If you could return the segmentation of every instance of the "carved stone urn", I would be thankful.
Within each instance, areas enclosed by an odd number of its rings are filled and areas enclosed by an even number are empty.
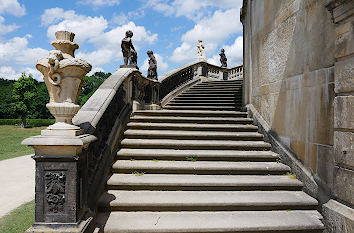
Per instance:
[[[49,93],[50,101],[46,106],[50,112],[56,119],[56,123],[48,127],[43,133],[58,135],[57,134],[61,130],[79,130],[80,128],[72,124],[72,119],[81,107],[77,104],[83,81],[84,76],[91,70],[92,66],[86,61],[81,59],[75,58],[74,51],[79,48],[77,43],[73,42],[75,34],[67,31],[57,31],[55,34],[56,40],[51,43],[56,49],[49,52],[49,56],[46,58],[41,58],[37,61],[36,68],[43,74],[45,83]]]

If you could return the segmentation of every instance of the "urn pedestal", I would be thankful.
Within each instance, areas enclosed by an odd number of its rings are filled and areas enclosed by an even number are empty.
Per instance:
[[[34,147],[35,154],[32,158],[36,161],[35,200],[35,222],[27,232],[91,232],[92,215],[87,206],[87,199],[88,181],[87,174],[88,168],[87,151],[88,145],[96,140],[95,136],[84,133],[79,126],[73,125],[72,119],[79,110],[78,100],[84,77],[91,69],[91,65],[86,61],[75,58],[74,52],[79,46],[73,41],[75,34],[67,31],[60,31],[55,33],[57,40],[51,43],[57,50],[50,51],[49,56],[38,60],[36,67],[43,75],[50,97],[50,101],[46,106],[57,122],[41,131],[41,135],[25,139],[22,144]]]

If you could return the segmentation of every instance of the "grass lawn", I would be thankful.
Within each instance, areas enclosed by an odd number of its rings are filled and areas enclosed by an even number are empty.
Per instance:
[[[40,134],[40,130],[41,130],[47,127],[41,127],[27,128],[23,129],[19,126],[7,125],[0,125],[0,139],[1,137],[0,146],[0,161],[3,160],[34,153],[32,147],[21,145],[22,140],[28,137]]]
[[[22,233],[26,231],[33,223],[34,221],[35,205],[34,201],[32,201],[22,205],[1,218],[0,219],[0,232],[3,233]]]

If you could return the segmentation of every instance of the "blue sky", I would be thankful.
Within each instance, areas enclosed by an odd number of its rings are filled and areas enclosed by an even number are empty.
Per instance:
[[[147,50],[153,50],[158,62],[158,71],[160,75],[178,66],[194,61],[196,57],[196,47],[198,39],[202,39],[205,46],[208,62],[219,65],[219,50],[225,47],[229,67],[242,63],[242,25],[239,20],[239,14],[242,0],[80,0],[76,1],[62,0],[0,0],[0,78],[16,79],[20,76],[21,72],[32,73],[36,79],[42,80],[41,74],[35,69],[36,60],[41,57],[46,57],[53,48],[50,43],[55,39],[54,34],[56,30],[68,30],[76,33],[75,40],[81,47],[76,51],[76,56],[87,60],[93,65],[93,71],[103,71],[113,73],[122,63],[120,44],[126,30],[134,31],[133,43],[138,51],[138,64],[144,74],[147,68]]]

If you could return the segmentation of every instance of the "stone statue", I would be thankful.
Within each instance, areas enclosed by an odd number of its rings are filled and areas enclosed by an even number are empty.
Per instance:
[[[205,61],[205,63],[207,59],[206,58],[205,52],[204,50],[204,46],[202,42],[202,40],[198,40],[199,44],[198,42],[197,49],[197,54],[198,52],[197,59],[199,61]]]
[[[221,67],[227,67],[227,59],[225,53],[225,51],[222,47],[221,51],[220,55],[219,53],[220,57]]]
[[[131,37],[132,39],[133,35],[133,32],[130,30],[129,29],[126,33],[126,34],[125,38],[122,39],[121,46],[124,59],[124,66],[120,66],[123,68],[124,67],[131,67],[138,68],[137,63],[137,53],[132,43]],[[129,61],[129,65],[128,63]]]
[[[147,77],[154,80],[158,80],[157,73],[157,62],[154,55],[153,56],[153,51],[149,50],[148,52],[147,50],[147,54],[149,57],[149,66],[147,74]]]
[[[83,81],[83,77],[91,70],[92,66],[86,61],[81,59],[75,58],[74,51],[79,48],[78,44],[73,41],[75,34],[67,31],[58,31],[55,33],[56,39],[52,44],[57,50],[53,50],[49,52],[49,56],[46,58],[41,58],[37,61],[36,68],[43,74],[45,83],[49,93],[50,101],[46,106],[50,111],[52,115],[56,118],[56,123],[47,128],[48,131],[56,130],[55,132],[66,130],[80,130],[80,127],[72,125],[72,119],[81,107],[77,104]]]

